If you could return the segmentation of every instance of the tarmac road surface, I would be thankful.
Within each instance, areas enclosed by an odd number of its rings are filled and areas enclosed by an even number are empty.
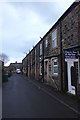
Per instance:
[[[75,109],[72,109],[59,98],[55,97],[55,94],[50,93],[50,95],[46,93],[49,93],[45,91],[48,91],[44,88],[42,87],[41,89],[41,83],[40,86],[38,82],[38,84],[26,77],[21,74],[14,74],[9,78],[8,82],[4,83],[3,82],[2,91],[2,118],[77,118],[78,116],[78,114]]]

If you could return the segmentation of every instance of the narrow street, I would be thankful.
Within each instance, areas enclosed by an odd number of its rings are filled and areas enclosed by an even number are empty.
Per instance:
[[[45,92],[46,91],[45,88],[43,89],[39,86],[39,82],[38,84],[33,81],[28,79],[27,77],[20,74],[14,74],[9,78],[8,82],[4,83],[3,82],[2,97],[2,117],[5,118],[77,118],[78,116],[77,112],[74,112],[76,111],[69,108],[66,104],[60,103],[62,102],[56,99],[55,100],[55,95],[53,94],[54,97],[51,96],[51,92],[50,95]]]

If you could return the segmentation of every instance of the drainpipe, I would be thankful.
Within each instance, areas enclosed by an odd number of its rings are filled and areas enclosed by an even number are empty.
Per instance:
[[[61,83],[61,91],[63,91],[63,68],[62,59],[63,61],[62,52],[62,24],[60,20],[60,65],[61,71],[60,75]]]

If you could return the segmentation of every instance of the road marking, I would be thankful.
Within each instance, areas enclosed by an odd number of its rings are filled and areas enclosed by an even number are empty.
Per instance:
[[[63,101],[54,96],[49,92],[43,88],[39,86],[35,83],[33,81],[29,81],[36,86],[36,87],[44,92],[53,98],[58,101],[62,104],[64,105],[76,113],[80,115],[80,112],[75,109]]]

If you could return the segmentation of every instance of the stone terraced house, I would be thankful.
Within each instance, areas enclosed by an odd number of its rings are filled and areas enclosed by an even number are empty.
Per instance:
[[[26,75],[31,78],[34,79],[39,80],[48,84],[52,86],[61,91],[68,92],[75,95],[80,94],[80,2],[74,2],[65,12],[52,27],[41,39],[33,48],[22,61],[23,69],[27,70],[26,71]],[[25,61],[26,58],[26,63]]]

